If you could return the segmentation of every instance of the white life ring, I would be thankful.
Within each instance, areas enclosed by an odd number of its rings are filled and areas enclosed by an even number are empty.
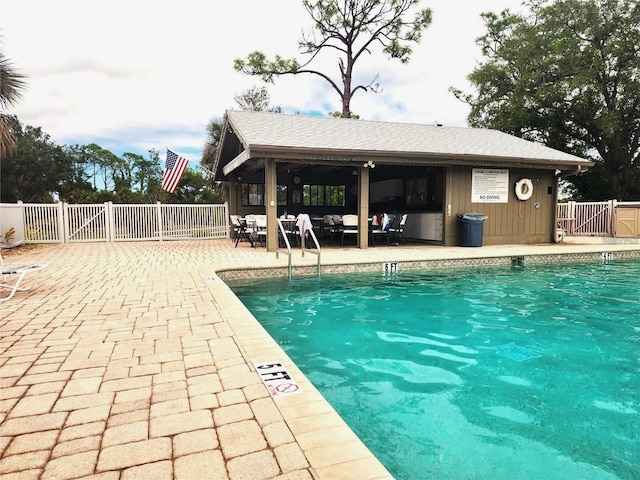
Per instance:
[[[522,201],[528,200],[532,197],[533,191],[533,185],[531,180],[527,178],[524,178],[516,182],[515,187],[515,193],[518,199]]]

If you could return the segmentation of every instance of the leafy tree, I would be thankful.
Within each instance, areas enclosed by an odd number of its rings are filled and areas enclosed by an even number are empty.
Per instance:
[[[94,190],[102,189],[106,191],[110,191],[115,190],[116,184],[126,167],[126,162],[111,152],[94,143],[87,145],[77,145],[70,147],[70,151],[76,158],[78,163],[84,170],[83,174],[91,180]]]
[[[330,111],[332,112],[328,112],[328,114],[330,117],[337,118],[342,118],[342,112],[340,111]],[[355,114],[352,112],[350,116],[350,118],[355,119],[359,119],[360,117],[359,115]]]
[[[270,106],[270,95],[266,87],[259,87],[255,86],[241,93],[237,93],[233,96],[236,103],[237,103],[241,110],[250,111],[268,111],[276,113],[281,113],[282,111],[281,107],[277,106]]]
[[[282,113],[281,106],[270,106],[270,95],[266,87],[259,87],[255,86],[240,93],[234,94],[234,100],[241,110],[250,111],[270,111],[276,113]],[[210,120],[207,126],[207,138],[201,162],[202,165],[209,169],[213,164],[219,142],[221,138],[224,122],[224,118],[215,118]]]
[[[224,201],[217,190],[210,187],[208,179],[202,172],[187,168],[185,171],[179,186],[173,194],[163,193],[162,201],[165,203],[176,203],[180,204],[189,203],[221,203]]]
[[[10,116],[4,113],[5,108],[14,104],[20,99],[23,92],[26,87],[25,76],[15,71],[9,60],[0,49],[0,159],[14,151],[16,147],[16,140],[15,135],[11,128],[14,123]]]
[[[222,201],[218,189],[209,188],[210,180],[201,173],[187,169],[176,194],[171,195],[161,189],[162,175],[158,151],[150,149],[147,157],[128,152],[119,157],[96,144],[58,147],[41,129],[29,126],[23,127],[15,116],[8,116],[11,130],[16,133],[16,150],[0,161],[0,202],[14,202],[20,200],[27,202],[50,202],[58,199],[72,203],[101,203],[110,201],[116,203],[153,203],[160,201],[167,203],[218,203]]]
[[[126,189],[139,192],[150,193],[153,189],[152,187],[160,188],[162,173],[160,166],[158,153],[154,150],[150,150],[148,159],[141,155],[128,152],[124,153],[122,158],[123,162],[120,165],[120,171],[117,175],[116,185],[120,185]]]
[[[201,163],[205,168],[209,168],[213,165],[217,151],[217,148],[222,135],[222,131],[225,119],[217,117],[210,120],[206,127],[207,138],[205,142],[205,147],[201,159]]]
[[[148,160],[140,156],[135,166],[135,179],[139,187],[139,191],[144,191],[150,194],[160,189],[162,181],[162,171],[160,164],[159,153],[154,149],[148,150]]]
[[[74,163],[73,157],[69,156],[62,147],[58,146],[41,129],[30,126],[23,127],[14,115],[7,118],[16,139],[16,147],[13,153],[3,157],[0,167],[0,199],[5,202],[14,202],[20,200],[26,202],[49,202],[57,195],[69,193],[74,187],[80,186],[84,187],[88,186],[79,173]]]
[[[234,99],[242,111],[268,111],[276,113],[282,113],[281,106],[270,106],[270,95],[266,87],[257,87],[255,86],[240,93],[234,94]],[[201,165],[208,169],[212,168],[224,125],[224,118],[214,118],[207,124],[207,138],[201,161]],[[213,183],[213,179],[211,179],[211,188],[217,198],[224,199],[228,196],[228,189],[225,182]]]
[[[640,198],[640,3],[634,0],[558,0],[550,3],[533,0],[529,3],[530,15],[513,15],[508,10],[499,14],[483,14],[488,33],[478,40],[486,59],[468,77],[477,92],[477,96],[467,95],[453,88],[453,93],[471,105],[468,121],[472,126],[494,128],[596,161],[595,167],[571,178],[575,198],[586,200],[620,199],[625,200]]]
[[[360,83],[354,86],[354,68],[357,61],[365,54],[370,54],[375,46],[380,47],[385,54],[404,63],[409,61],[412,51],[411,46],[420,42],[423,30],[431,24],[432,14],[430,9],[419,10],[417,6],[421,0],[303,0],[303,4],[312,19],[312,31],[309,35],[304,34],[299,42],[299,49],[308,59],[302,63],[295,59],[286,59],[276,54],[275,60],[268,60],[264,52],[256,51],[249,54],[246,59],[235,59],[233,68],[243,73],[260,77],[263,81],[273,82],[275,77],[288,74],[310,74],[318,76],[330,84],[340,97],[342,104],[341,117],[351,118],[350,102],[357,90],[378,92],[377,75],[368,83]],[[332,52],[338,54],[339,81],[322,71],[314,69],[310,65],[319,53]]]

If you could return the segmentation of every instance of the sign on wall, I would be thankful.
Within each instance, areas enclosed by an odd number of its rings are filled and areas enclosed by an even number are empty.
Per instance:
[[[474,169],[472,171],[472,182],[471,203],[508,203],[509,185],[509,171],[506,169]]]

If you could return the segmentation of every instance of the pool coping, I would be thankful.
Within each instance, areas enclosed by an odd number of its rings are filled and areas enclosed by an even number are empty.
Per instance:
[[[267,332],[224,282],[213,282],[217,285],[211,292],[222,315],[238,340],[238,346],[248,365],[253,365],[257,363],[277,361],[281,363],[300,389],[296,394],[272,397],[273,401],[307,459],[318,479],[390,479],[394,478],[383,465],[370,451],[336,411],[301,371],[293,361]]]
[[[399,272],[404,270],[439,269],[487,266],[514,265],[520,266],[546,264],[611,261],[640,258],[640,250],[612,250],[608,248],[603,248],[596,251],[584,252],[571,252],[552,254],[547,253],[496,255],[460,258],[411,260],[395,260],[391,259],[379,261],[354,261],[354,263],[333,263],[322,265],[321,274],[352,273],[384,271],[386,265],[393,266],[394,271]],[[261,266],[249,269],[228,267],[217,270],[216,273],[221,280],[233,280],[247,278],[279,277],[288,275],[288,267]],[[314,264],[292,267],[293,276],[313,276],[317,274],[317,268]]]

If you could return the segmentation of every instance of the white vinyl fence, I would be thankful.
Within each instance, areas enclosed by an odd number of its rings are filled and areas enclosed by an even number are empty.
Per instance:
[[[105,242],[126,241],[150,241],[228,238],[230,234],[228,204],[216,205],[144,204],[113,204],[109,202],[102,204],[84,205],[59,202],[54,204],[30,204],[19,202],[15,204],[0,204],[0,244],[33,243]],[[616,236],[616,228],[632,232],[626,236],[638,236],[640,227],[640,202],[618,202],[613,200],[605,202],[570,202],[557,204],[557,224],[568,236],[596,236],[611,237]],[[3,238],[11,228],[16,229],[13,238]],[[629,215],[623,218],[619,214],[633,212],[633,218]]]
[[[0,242],[13,243],[59,243],[82,242],[150,241],[229,238],[228,204],[215,205],[149,204],[115,204],[111,203],[84,205],[59,202],[55,204],[28,204],[19,202],[15,204],[0,204],[0,234],[4,235],[10,228],[14,228],[16,232],[12,242],[0,237]]]

